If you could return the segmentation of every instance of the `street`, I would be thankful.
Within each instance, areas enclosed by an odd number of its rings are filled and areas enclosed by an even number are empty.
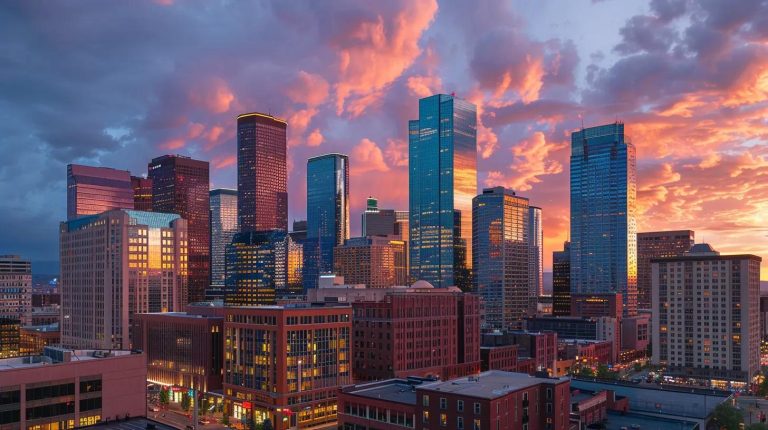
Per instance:
[[[171,409],[154,412],[149,408],[147,411],[147,417],[149,418],[178,429],[185,430],[187,425],[192,425],[192,420],[185,415],[182,411],[173,410]],[[218,422],[211,421],[209,424],[198,424],[197,429],[223,430],[229,428]]]
[[[748,425],[760,422],[760,415],[763,413],[768,413],[768,400],[758,397],[740,396],[736,398],[736,403],[740,410],[744,418],[744,422]]]

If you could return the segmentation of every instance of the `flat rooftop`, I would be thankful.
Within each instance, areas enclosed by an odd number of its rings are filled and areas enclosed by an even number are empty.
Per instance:
[[[416,388],[425,390],[445,392],[479,398],[492,399],[500,397],[512,392],[531,387],[544,383],[549,384],[557,383],[567,379],[534,377],[524,373],[517,373],[494,370],[483,372],[478,375],[456,379],[448,381],[423,384]]]
[[[64,364],[75,362],[101,360],[118,357],[131,356],[132,352],[128,350],[113,350],[109,351],[105,350],[63,350],[64,351],[71,352],[70,361],[55,361],[51,358],[43,355],[29,356],[10,358],[0,360],[0,372],[7,370],[30,368],[45,366]]]
[[[631,425],[637,425],[642,430],[693,430],[699,428],[697,422],[692,421],[655,417],[630,413],[623,415],[610,411],[607,415],[606,430],[620,430],[624,428],[632,429]]]
[[[400,403],[411,405],[416,405],[416,398],[415,386],[406,380],[400,379],[393,379],[389,380],[358,385],[352,390],[347,392],[349,394],[374,399],[378,399]]]

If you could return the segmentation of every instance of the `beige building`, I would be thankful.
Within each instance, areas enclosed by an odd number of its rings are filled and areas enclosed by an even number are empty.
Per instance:
[[[21,325],[30,324],[31,314],[32,281],[31,262],[16,255],[0,255],[0,318],[7,318],[21,321]]]
[[[182,308],[187,286],[187,252],[188,242],[186,221],[174,214],[125,210],[113,210],[98,215],[86,216],[63,222],[60,229],[61,291],[61,343],[71,348],[131,349],[129,333],[134,313],[177,311]]]
[[[707,244],[696,244],[684,256],[652,259],[652,363],[656,365],[666,365],[666,375],[711,380],[713,385],[718,387],[739,386],[751,381],[757,374],[760,368],[759,345],[759,287],[761,258],[753,255],[721,255]]]
[[[384,288],[408,284],[407,247],[405,241],[388,237],[371,236],[350,239],[346,240],[345,245],[334,247],[334,268],[337,275],[343,276],[346,282],[352,284],[364,284],[370,288]]]

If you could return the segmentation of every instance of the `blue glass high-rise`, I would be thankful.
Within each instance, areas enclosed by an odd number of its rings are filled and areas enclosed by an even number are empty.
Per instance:
[[[437,287],[457,286],[467,288],[471,285],[470,273],[472,261],[472,198],[477,194],[476,141],[476,106],[452,95],[438,94],[419,100],[419,119],[409,121],[409,168],[410,240],[409,245],[411,265],[410,275],[412,280],[425,280]]]
[[[320,274],[333,272],[333,248],[342,245],[349,236],[349,160],[347,156],[342,154],[328,154],[308,159],[307,167],[307,238],[304,244],[304,254],[303,277],[305,289],[316,287]]]
[[[571,246],[570,284],[572,293],[594,293],[617,292],[622,293],[624,304],[624,315],[634,315],[636,311],[637,288],[636,203],[636,154],[634,145],[624,136],[624,123],[617,123],[582,129],[572,134],[571,171]]]

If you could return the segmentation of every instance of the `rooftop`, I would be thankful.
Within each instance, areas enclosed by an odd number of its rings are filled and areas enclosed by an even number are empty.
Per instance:
[[[698,422],[670,418],[656,417],[631,413],[627,413],[623,415],[618,413],[609,411],[607,417],[606,430],[620,430],[623,428],[633,428],[632,425],[637,425],[641,429],[646,430],[692,430],[698,428]]]
[[[409,381],[404,379],[391,379],[384,381],[374,382],[358,385],[345,392],[358,396],[374,399],[379,399],[412,405],[416,405],[416,398],[415,385]]]
[[[446,381],[425,384],[420,386],[419,389],[445,392],[479,398],[492,399],[500,397],[512,392],[542,384],[555,384],[569,379],[567,378],[544,378],[536,377],[523,373],[506,372],[497,370],[492,370],[483,372],[478,375]]]
[[[44,355],[18,357],[3,359],[0,360],[0,372],[8,370],[31,368],[38,367],[76,362],[109,359],[107,358],[122,357],[132,355],[134,352],[127,350],[72,350],[56,347],[45,347]]]

